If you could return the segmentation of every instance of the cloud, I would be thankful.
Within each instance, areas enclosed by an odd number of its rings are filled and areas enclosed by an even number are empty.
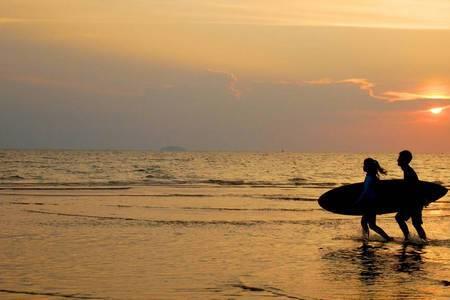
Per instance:
[[[430,95],[411,92],[403,91],[385,91],[378,94],[375,90],[376,84],[365,78],[350,78],[346,79],[336,80],[325,78],[320,78],[322,79],[290,82],[291,81],[279,81],[280,84],[308,85],[333,85],[348,84],[353,85],[364,91],[371,97],[377,99],[384,100],[390,102],[406,101],[417,100],[450,100],[450,95],[445,94],[437,95]]]
[[[223,71],[214,70],[208,69],[207,71],[211,73],[218,74],[225,76],[228,80],[228,85],[227,87],[230,92],[233,96],[235,98],[239,100],[242,94],[238,87],[237,88],[238,79],[236,75],[232,73]]]
[[[388,91],[383,93],[383,96],[387,98],[392,102],[397,101],[419,100],[450,100],[450,95],[430,95],[413,93],[407,92],[392,91]]]

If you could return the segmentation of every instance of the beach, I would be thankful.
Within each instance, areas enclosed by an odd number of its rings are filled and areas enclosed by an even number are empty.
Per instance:
[[[341,300],[439,300],[450,298],[450,1],[438,0],[373,1],[247,0],[140,0],[118,1],[92,0],[0,0],[0,300],[52,300],[83,299],[126,300]]]
[[[20,151],[2,151],[1,155],[0,216],[0,299],[262,299],[447,299],[450,294],[450,199],[448,195],[424,209],[424,225],[430,240],[428,244],[415,243],[404,244],[393,214],[379,216],[377,223],[396,239],[386,243],[372,232],[368,246],[362,246],[359,217],[332,214],[320,208],[316,199],[330,188],[363,180],[361,164],[366,154],[227,153],[199,153]],[[449,184],[449,155],[418,154],[414,166],[421,179]],[[395,154],[378,154],[377,157],[389,172],[388,178],[398,178],[402,173],[395,164]]]

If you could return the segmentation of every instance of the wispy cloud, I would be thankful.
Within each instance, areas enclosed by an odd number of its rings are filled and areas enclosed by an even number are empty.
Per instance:
[[[450,95],[442,94],[444,95],[428,95],[424,94],[407,92],[395,91],[388,91],[383,93],[383,96],[387,98],[391,101],[399,101],[418,100],[422,99],[425,100],[450,100]]]
[[[323,0],[319,1],[265,0],[191,0],[111,1],[71,1],[71,10],[66,9],[67,1],[40,0],[38,1],[26,1],[18,10],[27,11],[26,15],[44,18],[49,18],[53,22],[65,22],[69,20],[81,22],[121,22],[144,23],[176,22],[261,25],[266,26],[317,26],[391,28],[414,29],[450,29],[450,22],[448,16],[450,5],[449,1],[441,0],[351,1]],[[6,4],[0,4],[0,11],[4,8],[8,8],[8,0],[3,0]],[[38,19],[30,20],[34,22]]]
[[[314,80],[294,81],[283,81],[278,83],[284,84],[307,85],[340,85],[344,84],[351,85],[355,86],[364,91],[371,97],[377,99],[384,100],[390,102],[404,101],[419,100],[450,100],[450,95],[444,94],[439,95],[433,94],[426,94],[404,91],[391,91],[375,92],[376,84],[365,78],[351,78],[336,80],[325,78],[321,79]]]
[[[447,11],[450,7],[449,2],[444,0],[431,0],[425,3],[420,0],[374,1],[342,1],[330,0],[314,1],[270,0],[219,0],[209,1],[193,0],[186,3],[179,1],[165,1],[157,6],[156,10],[160,15],[169,16],[175,19],[203,23],[240,24],[288,26],[320,26],[386,28],[411,29],[450,29],[450,24]]]

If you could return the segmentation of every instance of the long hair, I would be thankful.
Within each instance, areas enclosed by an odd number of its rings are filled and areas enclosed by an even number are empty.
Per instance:
[[[375,175],[375,176],[379,178],[379,174],[386,175],[387,173],[387,171],[383,168],[380,165],[378,161],[372,158],[366,158],[364,161],[363,170],[369,174]]]

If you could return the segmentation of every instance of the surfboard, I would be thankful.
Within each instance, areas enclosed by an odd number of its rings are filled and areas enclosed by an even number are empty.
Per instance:
[[[412,192],[411,187],[403,180],[381,180],[377,183],[376,190],[376,210],[377,214],[384,214],[397,212],[402,206],[415,199],[422,202],[424,205],[435,201],[445,196],[448,190],[441,185],[432,182],[420,181]],[[326,210],[334,213],[348,215],[362,215],[364,207],[356,203],[363,190],[363,183],[354,183],[356,184],[345,185],[328,191],[322,195],[318,200],[319,205]]]

